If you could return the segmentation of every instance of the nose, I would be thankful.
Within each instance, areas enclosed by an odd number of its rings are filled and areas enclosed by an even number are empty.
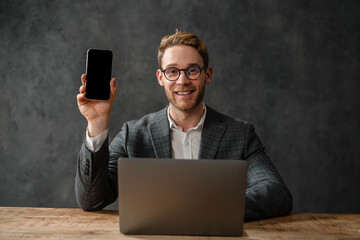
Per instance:
[[[180,75],[178,79],[177,78],[176,83],[180,85],[183,84],[188,84],[190,81],[186,75],[185,72],[187,70],[180,70]]]

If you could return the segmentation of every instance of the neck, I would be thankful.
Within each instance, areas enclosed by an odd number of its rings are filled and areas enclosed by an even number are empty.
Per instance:
[[[202,101],[196,108],[188,111],[182,111],[178,109],[171,104],[170,103],[169,112],[170,116],[177,126],[181,127],[184,132],[186,132],[191,128],[196,127],[200,121],[202,116],[204,112],[204,105]]]

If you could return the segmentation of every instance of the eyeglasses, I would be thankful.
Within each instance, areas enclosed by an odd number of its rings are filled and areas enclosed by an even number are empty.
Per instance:
[[[191,66],[185,69],[179,69],[175,67],[171,67],[164,69],[160,68],[160,69],[164,74],[167,80],[172,81],[176,81],[180,76],[180,72],[183,71],[188,79],[191,80],[195,80],[199,78],[202,70],[206,69],[206,67],[201,68],[197,66]]]

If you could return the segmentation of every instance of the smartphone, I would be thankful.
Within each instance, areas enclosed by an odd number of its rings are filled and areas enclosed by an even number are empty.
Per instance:
[[[96,49],[87,49],[86,66],[86,88],[85,97],[89,99],[104,100],[108,100],[110,97],[110,82],[112,74],[112,63],[113,55],[112,51],[108,50]]]

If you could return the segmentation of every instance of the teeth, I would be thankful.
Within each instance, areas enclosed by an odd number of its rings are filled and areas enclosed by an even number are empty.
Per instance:
[[[183,95],[190,94],[192,92],[190,91],[186,92],[177,92],[177,94]]]

